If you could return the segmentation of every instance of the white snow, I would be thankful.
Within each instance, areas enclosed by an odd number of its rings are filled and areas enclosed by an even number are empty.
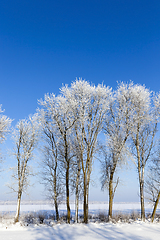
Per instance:
[[[84,224],[75,224],[71,225],[65,224],[58,224],[51,227],[42,225],[40,226],[27,227],[23,227],[18,224],[9,226],[7,229],[3,227],[0,228],[0,239],[3,240],[98,240],[107,239],[114,240],[112,239],[125,240],[129,239],[132,240],[152,240],[150,239],[158,240],[160,237],[160,223],[155,224],[147,223],[137,222],[130,224],[120,224],[100,223],[98,224],[94,223],[90,223],[86,225]]]
[[[53,223],[52,227],[44,224],[36,225],[22,226],[21,223],[12,224],[10,219],[7,219],[6,222],[0,222],[0,240],[95,240],[99,240],[103,239],[114,240],[114,239],[121,240],[143,240],[160,240],[160,223],[151,223],[148,221],[144,223],[140,221],[129,223],[119,223],[115,224],[111,223],[90,223],[86,225],[84,224],[59,224]],[[139,211],[139,203],[120,203],[122,204],[114,203],[114,211],[123,211],[128,212],[132,210]],[[22,212],[27,211],[48,210],[48,211],[53,209],[53,207],[49,205],[43,205],[22,205],[21,209]],[[98,212],[108,208],[108,204],[104,203],[90,203],[90,213]],[[15,211],[16,207],[15,205],[0,205],[0,211]],[[152,209],[152,206],[146,204],[146,209],[149,213]],[[61,211],[66,210],[65,205],[61,205]],[[74,206],[75,205],[71,204],[72,211],[74,211]]]
[[[27,204],[29,203],[23,204],[22,202],[21,208],[21,212],[33,212],[47,210],[45,211],[50,211],[54,210],[54,206],[48,203],[46,205],[43,201],[42,203],[36,202],[38,203],[34,202],[31,204],[32,203]],[[114,211],[125,212],[129,212],[133,211],[138,212],[140,211],[140,203],[114,203],[113,206],[113,213]],[[106,202],[90,202],[89,207],[89,212],[91,213],[95,213],[103,211],[108,211],[108,203]],[[2,206],[2,204],[0,204],[0,212],[12,212],[16,211],[16,203],[14,204],[9,204],[4,202]],[[147,213],[150,212],[152,212],[153,207],[152,204],[146,203],[145,205],[145,209]],[[60,204],[59,207],[60,212],[65,212],[66,210],[66,204]],[[75,204],[73,203],[70,204],[71,211],[74,215],[75,208]],[[79,204],[79,213],[83,213],[83,204]],[[160,207],[157,208],[157,213],[159,213],[160,211]]]

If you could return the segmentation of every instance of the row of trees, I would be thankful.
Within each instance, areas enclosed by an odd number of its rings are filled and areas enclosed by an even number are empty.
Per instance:
[[[145,167],[149,159],[153,158],[155,139],[160,112],[160,95],[155,94],[144,86],[131,83],[127,84],[123,83],[118,84],[117,90],[113,91],[110,87],[107,87],[102,84],[97,86],[89,84],[86,80],[78,79],[70,85],[71,87],[65,86],[60,89],[60,93],[57,97],[53,94],[46,94],[43,99],[39,100],[39,108],[35,115],[26,120],[19,121],[14,132],[15,149],[14,153],[17,160],[17,167],[14,176],[17,180],[18,184],[18,197],[17,212],[15,218],[15,222],[19,220],[20,203],[22,194],[26,186],[29,173],[28,162],[32,157],[35,147],[40,144],[43,157],[42,156],[43,172],[42,177],[48,191],[54,202],[56,213],[56,219],[59,219],[58,205],[65,196],[67,209],[67,222],[70,223],[70,194],[74,192],[76,201],[76,220],[78,223],[78,208],[80,195],[83,199],[84,222],[88,223],[88,205],[89,189],[93,162],[96,156],[101,155],[102,169],[102,177],[101,175],[102,188],[107,188],[109,191],[109,218],[112,218],[112,210],[114,194],[118,185],[119,179],[115,179],[115,175],[118,166],[123,164],[130,159],[134,160],[138,173],[139,178],[141,209],[141,218],[145,221],[144,192]],[[0,122],[0,134],[2,140],[11,122],[7,117],[2,116]],[[157,193],[155,202],[159,200],[159,184]],[[152,172],[157,170],[152,165]],[[105,140],[101,137],[103,133]],[[3,122],[6,123],[3,128]]]

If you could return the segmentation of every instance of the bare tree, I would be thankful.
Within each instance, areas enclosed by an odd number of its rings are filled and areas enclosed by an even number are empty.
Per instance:
[[[87,223],[88,221],[88,206],[89,186],[93,160],[96,150],[97,138],[102,129],[102,125],[105,115],[108,110],[109,102],[110,101],[111,89],[102,85],[95,86],[90,84],[84,80],[81,79],[77,80],[73,83],[72,83],[70,88],[66,87],[62,88],[61,90],[69,103],[70,103],[70,106],[73,106],[75,120],[77,118],[74,125],[74,133],[77,149],[78,147],[78,159],[80,159],[83,176],[83,196],[84,200],[83,204],[84,214],[84,222]]]
[[[28,186],[28,177],[30,173],[29,170],[28,162],[33,158],[33,151],[35,148],[37,141],[38,131],[37,115],[32,116],[34,117],[29,117],[29,119],[25,120],[20,120],[17,124],[15,129],[13,133],[13,138],[16,146],[14,150],[14,154],[16,158],[17,162],[16,173],[12,175],[16,180],[18,184],[18,189],[16,190],[12,187],[14,191],[18,192],[17,203],[17,209],[15,217],[15,223],[19,221],[20,210],[20,206],[22,194]]]

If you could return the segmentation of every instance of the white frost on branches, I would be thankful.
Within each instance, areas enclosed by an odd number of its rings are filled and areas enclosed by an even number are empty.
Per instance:
[[[13,139],[16,146],[13,153],[16,158],[17,162],[16,170],[13,175],[12,177],[16,180],[17,184],[17,190],[15,190],[13,186],[11,188],[18,193],[17,210],[15,218],[16,223],[19,219],[20,209],[20,205],[22,194],[28,186],[28,177],[30,173],[29,170],[28,166],[28,162],[32,159],[33,155],[33,152],[36,146],[38,139],[38,133],[39,125],[37,119],[38,121],[38,115],[36,114],[31,117],[28,118],[30,119],[20,120],[17,124],[15,129],[13,132]]]
[[[9,130],[12,120],[6,116],[2,114],[4,111],[3,109],[2,111],[2,105],[0,105],[0,142],[3,142],[6,138],[7,133],[8,135]]]

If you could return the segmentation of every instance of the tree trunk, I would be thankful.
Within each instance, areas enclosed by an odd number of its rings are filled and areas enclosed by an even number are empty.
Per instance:
[[[88,214],[89,206],[88,202],[89,192],[89,183],[87,186],[86,200],[86,212],[87,222],[88,224]]]
[[[57,199],[53,202],[55,202],[55,206],[56,214],[56,220],[59,221],[59,215],[58,208]]]
[[[77,188],[76,191],[76,195],[75,208],[75,222],[79,223],[78,222],[78,217],[79,203],[79,197],[77,193]]]
[[[59,214],[58,209],[57,196],[56,182],[56,179],[54,179],[54,204],[56,212],[56,220],[59,221]],[[56,178],[56,177],[55,176],[55,178]]]
[[[141,220],[144,221],[145,221],[145,215],[144,200],[144,165],[143,160],[141,164],[141,160],[140,156],[139,143],[139,124],[137,129],[136,144],[137,155],[138,163],[138,168],[139,178],[140,190],[140,194],[141,210]]]
[[[66,197],[67,211],[67,223],[70,223],[70,210],[69,195],[69,163],[67,160],[66,178]]]
[[[75,212],[75,222],[79,223],[78,222],[78,216],[79,202],[79,185],[80,171],[80,161],[78,161],[78,169],[77,173],[76,186],[76,196],[75,209],[76,207]]]
[[[90,181],[91,167],[91,159],[89,155],[89,150],[87,155],[89,156],[87,156],[88,160],[87,161],[88,163],[87,176],[86,191],[86,212],[87,224],[88,222],[88,218],[89,204],[88,205],[89,197],[89,185]]]
[[[22,193],[20,191],[18,194],[17,207],[17,209],[15,217],[14,222],[15,223],[19,222],[20,210],[21,197]]]
[[[109,222],[111,218],[112,219],[113,202],[114,194],[115,191],[117,186],[116,185],[114,191],[113,188],[113,179],[117,164],[117,160],[116,162],[115,157],[113,157],[114,159],[114,163],[113,168],[111,168],[110,176],[109,181],[109,210],[108,214]]]
[[[109,222],[111,218],[112,220],[112,215],[113,201],[113,173],[110,177],[109,184],[109,210],[108,214]]]
[[[87,212],[87,194],[86,181],[86,177],[84,173],[84,190],[83,188],[84,192],[84,201],[83,205],[84,217],[84,223],[88,224],[86,223],[88,223]]]
[[[84,186],[85,184],[84,189],[84,212],[85,210],[84,215],[84,223],[86,223],[87,225],[88,221],[88,211],[89,207],[87,206],[89,206],[88,202],[89,190],[90,174],[90,171],[88,166],[87,176],[87,180],[86,181],[86,176],[85,174],[84,183],[85,183]]]
[[[145,214],[144,199],[144,169],[142,169],[142,176],[140,180],[140,193],[141,207],[141,220],[144,221],[145,221]]]
[[[56,171],[56,167],[54,170],[54,202],[56,214],[56,220],[59,221],[59,214],[58,210],[57,195],[57,186]]]
[[[139,157],[138,158],[138,168],[139,178],[140,190],[140,194],[141,210],[141,220],[144,221],[145,221],[145,214],[144,199],[144,170],[143,165],[141,168],[140,163],[140,157]],[[142,168],[142,173],[141,171]],[[139,155],[138,153],[138,157]]]
[[[152,218],[152,223],[154,220],[154,219],[157,207],[159,202],[160,196],[160,191],[159,191],[156,201],[154,205],[154,207],[151,218]]]

